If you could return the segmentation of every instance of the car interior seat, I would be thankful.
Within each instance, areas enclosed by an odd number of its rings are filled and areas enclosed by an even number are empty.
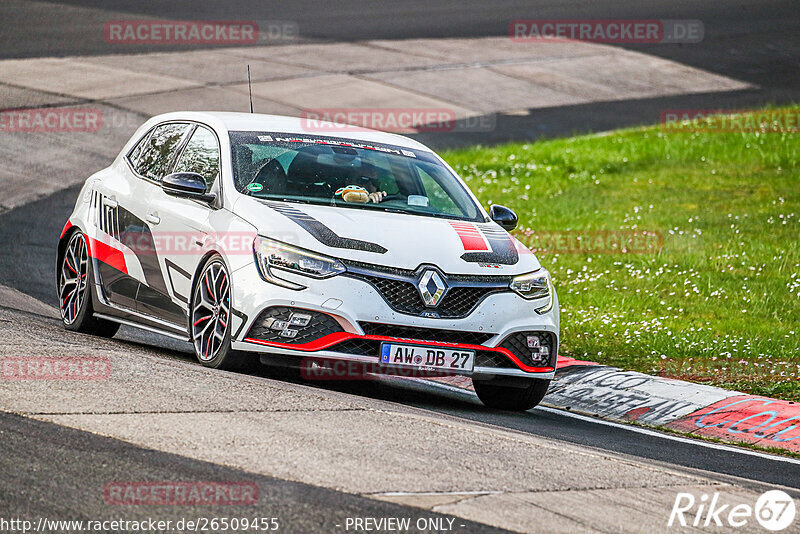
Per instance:
[[[263,186],[262,190],[264,194],[287,194],[287,175],[278,159],[271,159],[263,164],[256,173],[252,182]]]

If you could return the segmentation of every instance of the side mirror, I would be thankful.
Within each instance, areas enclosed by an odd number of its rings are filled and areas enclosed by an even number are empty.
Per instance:
[[[163,178],[161,184],[163,189],[166,194],[177,197],[203,201],[204,202],[213,202],[217,196],[206,192],[206,183],[203,177],[199,173],[185,172],[178,172],[167,175]]]
[[[518,221],[518,217],[514,211],[504,206],[498,205],[492,205],[490,208],[489,215],[492,220],[509,232],[516,228]]]

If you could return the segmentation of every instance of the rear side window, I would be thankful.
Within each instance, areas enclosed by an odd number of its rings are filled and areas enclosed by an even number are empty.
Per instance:
[[[128,158],[131,163],[136,170],[137,167],[137,162],[142,152],[147,145],[147,143],[154,129],[151,129],[142,137],[133,149],[129,152]]]
[[[184,135],[189,127],[188,124],[171,123],[162,125],[155,128],[150,135],[145,137],[133,151],[130,158],[137,173],[153,180],[160,181],[167,172]]]
[[[206,182],[207,190],[210,190],[219,174],[220,160],[220,151],[216,136],[207,128],[198,126],[184,149],[176,166],[174,172],[192,172],[202,175]]]

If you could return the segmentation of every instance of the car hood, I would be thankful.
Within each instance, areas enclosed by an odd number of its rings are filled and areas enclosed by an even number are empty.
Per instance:
[[[260,235],[302,248],[342,259],[404,269],[413,270],[423,264],[434,264],[447,274],[514,275],[534,271],[541,268],[537,258],[523,245],[494,222],[477,223],[397,213],[327,206],[260,200],[242,195],[233,206],[234,213],[256,227]]]

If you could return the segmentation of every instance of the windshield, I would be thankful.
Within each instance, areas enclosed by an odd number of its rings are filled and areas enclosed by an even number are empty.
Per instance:
[[[235,185],[239,192],[260,199],[327,205],[348,208],[401,212],[418,215],[477,221],[483,221],[480,211],[465,189],[450,171],[431,153],[387,145],[335,138],[263,132],[237,132],[230,133]]]

